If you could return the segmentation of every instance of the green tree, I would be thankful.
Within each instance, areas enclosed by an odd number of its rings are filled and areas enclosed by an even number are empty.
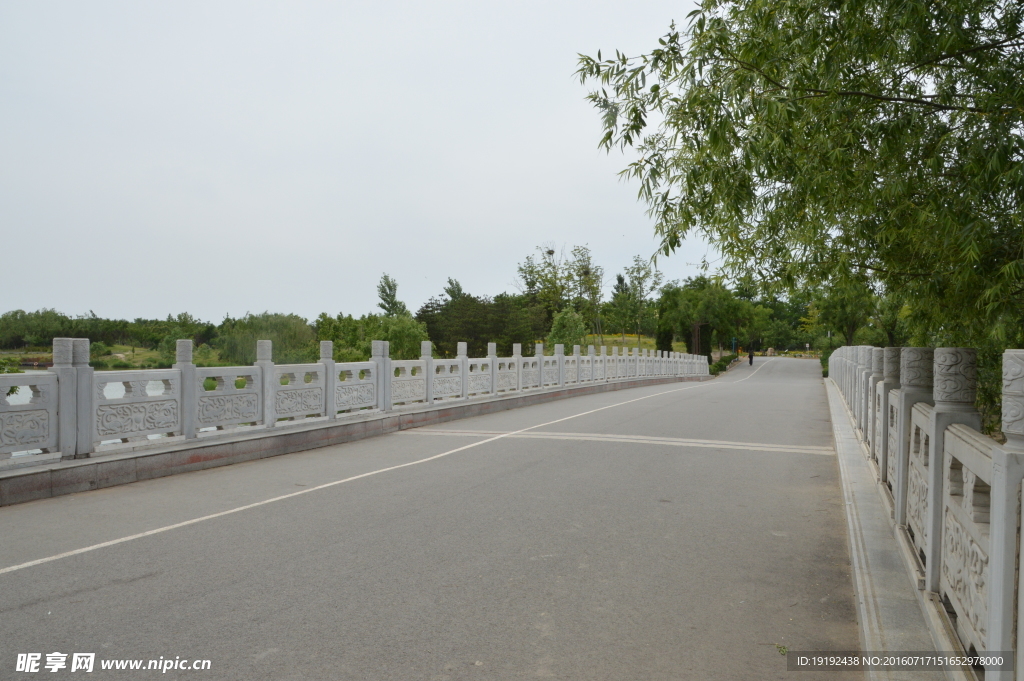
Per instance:
[[[638,180],[666,255],[676,249],[687,234],[697,231],[717,246],[728,274],[755,273],[778,287],[801,282],[838,284],[867,274],[886,291],[899,291],[911,302],[917,323],[929,330],[978,324],[997,338],[1014,334],[1024,314],[1024,223],[1021,219],[1024,145],[1024,4],[999,0],[832,0],[703,0],[682,31],[673,26],[650,54],[580,57],[579,77],[600,87],[589,96],[604,118],[603,147],[635,147],[639,157],[622,173]]]
[[[587,332],[587,323],[583,316],[571,308],[567,307],[556,314],[547,341],[552,347],[556,344],[565,344],[567,353],[571,352],[574,345],[584,345]]]
[[[272,360],[277,363],[300,363],[309,361],[314,352],[316,333],[306,320],[298,315],[265,312],[258,314],[249,314],[237,319],[226,317],[220,326],[216,344],[223,360],[241,365],[251,365],[256,359],[256,340],[272,340]]]
[[[397,298],[397,292],[398,286],[395,279],[384,273],[377,287],[379,299],[378,306],[383,310],[385,315],[390,317],[403,315],[410,316],[410,312],[404,303]]]

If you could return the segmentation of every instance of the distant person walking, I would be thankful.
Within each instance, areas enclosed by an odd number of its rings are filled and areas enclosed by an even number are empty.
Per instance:
[[[749,353],[749,363],[752,367],[753,364],[754,356],[754,350],[750,348]]]

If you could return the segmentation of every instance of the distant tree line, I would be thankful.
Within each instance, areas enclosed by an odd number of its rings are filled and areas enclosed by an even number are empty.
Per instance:
[[[333,340],[336,361],[361,361],[369,358],[372,339],[389,340],[391,356],[397,359],[417,358],[423,340],[430,340],[438,357],[455,357],[459,341],[467,342],[470,356],[485,356],[488,342],[497,343],[497,353],[508,356],[517,342],[525,355],[533,353],[535,343],[575,345],[602,344],[613,337],[632,344],[642,337],[655,338],[659,350],[680,350],[709,355],[713,349],[732,349],[733,341],[745,347],[797,348],[816,341],[815,332],[805,329],[803,318],[813,311],[811,294],[785,299],[755,299],[752,286],[728,286],[715,278],[701,277],[664,283],[662,274],[649,261],[638,256],[614,278],[609,296],[605,296],[604,272],[585,245],[559,251],[552,245],[542,245],[517,266],[516,292],[505,292],[492,296],[471,294],[453,277],[442,290],[413,313],[399,297],[397,280],[385,273],[378,284],[379,312],[360,315],[322,313],[311,322],[295,314],[263,312],[225,318],[218,324],[202,321],[185,312],[159,319],[111,320],[89,314],[74,318],[51,309],[28,312],[17,310],[0,315],[0,349],[47,349],[54,337],[88,337],[100,353],[115,344],[159,351],[162,366],[174,362],[175,340],[187,338],[194,340],[196,363],[252,364],[257,339],[273,340],[274,361],[288,363],[313,361],[319,356],[318,341]]]

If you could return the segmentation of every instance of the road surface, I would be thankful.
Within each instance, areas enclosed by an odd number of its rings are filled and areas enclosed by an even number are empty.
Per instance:
[[[857,650],[858,644],[843,505],[824,388],[817,361],[759,358],[753,367],[742,364],[712,382],[661,385],[574,398],[327,448],[0,509],[0,678],[79,678],[70,671],[72,653],[95,653],[95,678],[363,680],[559,678],[592,681],[791,678],[780,650]],[[103,660],[209,660],[209,670],[104,671]],[[36,675],[15,672],[18,653],[68,653],[68,669]],[[838,676],[800,672],[801,681]]]

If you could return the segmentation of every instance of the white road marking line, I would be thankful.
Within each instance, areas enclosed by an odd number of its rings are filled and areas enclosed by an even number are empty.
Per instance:
[[[0,568],[0,575],[16,571],[154,535],[247,510],[383,473],[429,462],[500,439],[546,426],[616,407],[659,396],[702,387],[735,383],[739,380],[727,383],[703,382],[680,388],[663,391],[590,410],[508,433],[495,436],[422,459],[376,470],[238,507],[116,539],[11,566]]]
[[[516,433],[496,431],[450,430],[426,427],[409,430],[399,431],[398,435],[424,435],[484,437],[502,434],[512,438],[594,441],[621,442],[626,443],[664,445],[683,447],[727,449],[834,456],[836,452],[831,448],[825,447],[705,440],[644,436],[553,432],[527,433]]]

